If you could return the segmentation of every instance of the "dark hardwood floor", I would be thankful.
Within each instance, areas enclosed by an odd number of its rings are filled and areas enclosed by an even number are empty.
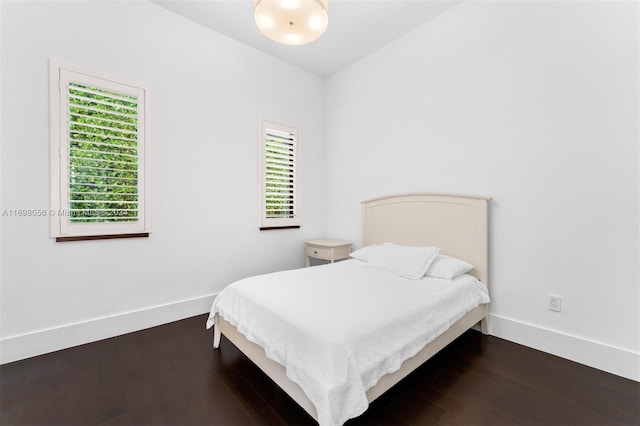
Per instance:
[[[301,425],[315,422],[224,338],[219,351],[211,349],[212,334],[204,327],[206,316],[202,315],[158,327],[0,366],[0,425],[19,425]],[[469,331],[370,406],[366,414],[347,423],[351,425],[571,425],[640,425],[640,384],[553,356],[474,331]]]

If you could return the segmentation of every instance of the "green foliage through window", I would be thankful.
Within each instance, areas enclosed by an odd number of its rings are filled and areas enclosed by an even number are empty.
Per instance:
[[[271,219],[293,218],[295,215],[295,147],[293,135],[268,128],[266,132],[265,149],[265,200],[266,218]]]
[[[68,89],[69,137],[69,208],[70,222],[122,222],[138,220],[138,102],[136,97],[71,82]]]

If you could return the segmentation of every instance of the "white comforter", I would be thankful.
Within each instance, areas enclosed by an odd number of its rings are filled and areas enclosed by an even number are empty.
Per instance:
[[[365,263],[357,260],[348,260],[343,262],[252,277],[235,282],[223,290],[214,301],[206,327],[213,326],[216,314],[220,314],[250,340],[264,348],[268,357],[285,366],[288,377],[299,385],[316,408],[320,425],[338,425],[363,413],[368,406],[365,392],[384,375],[398,370],[403,361],[413,356],[465,314],[482,303],[489,303],[486,287],[467,274],[450,281],[432,278],[411,280],[368,268]]]

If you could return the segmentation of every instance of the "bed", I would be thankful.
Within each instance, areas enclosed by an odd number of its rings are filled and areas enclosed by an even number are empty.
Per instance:
[[[214,325],[214,348],[218,348],[222,334],[259,367],[321,425],[339,424],[364,412],[370,403],[467,330],[478,324],[483,334],[488,334],[488,251],[487,198],[444,194],[402,194],[363,201],[363,247],[392,243],[403,246],[440,248],[439,254],[454,257],[475,265],[472,271],[453,280],[430,278],[415,280],[380,273],[360,260],[349,260],[329,265],[276,273],[242,280],[226,288],[214,302],[207,327]],[[417,305],[433,297],[427,291],[443,294],[448,311],[440,310],[435,304],[427,309]],[[478,286],[487,294],[486,298],[454,293]],[[275,295],[278,291],[287,295],[287,300]],[[417,329],[426,331],[424,336],[415,334]],[[323,282],[322,286],[314,285],[314,281]],[[371,308],[369,302],[378,304]]]

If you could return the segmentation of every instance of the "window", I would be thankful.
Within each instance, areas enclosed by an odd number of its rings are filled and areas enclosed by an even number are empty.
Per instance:
[[[298,129],[262,120],[262,129],[260,139],[260,168],[261,188],[260,192],[261,214],[260,229],[291,228],[296,228],[300,226],[299,186],[299,167],[298,163],[299,147]]]
[[[115,237],[147,236],[150,230],[148,189],[149,183],[147,161],[149,145],[145,130],[148,126],[148,112],[146,108],[147,90],[141,86],[113,79],[51,61],[50,66],[51,192],[51,235],[58,241]]]

